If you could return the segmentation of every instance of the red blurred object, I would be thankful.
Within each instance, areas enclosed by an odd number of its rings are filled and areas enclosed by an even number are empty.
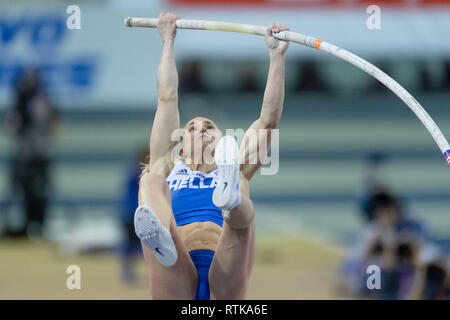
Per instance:
[[[450,6],[450,0],[377,0],[375,4],[373,0],[167,0],[172,4],[178,5],[197,6],[254,6],[263,7],[267,6],[276,7],[308,7],[312,8],[317,7],[340,7],[344,8],[353,7],[359,7],[368,6],[373,4],[380,6],[414,7],[435,6]]]

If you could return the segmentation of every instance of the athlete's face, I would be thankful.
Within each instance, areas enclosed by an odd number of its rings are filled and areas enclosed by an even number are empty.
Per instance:
[[[215,146],[222,135],[219,129],[213,121],[207,118],[198,117],[188,121],[184,128],[182,147],[184,155],[192,159],[202,159],[206,156],[213,156]]]

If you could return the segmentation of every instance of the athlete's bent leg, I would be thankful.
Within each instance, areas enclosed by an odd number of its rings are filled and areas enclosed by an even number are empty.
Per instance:
[[[197,286],[197,273],[193,263],[179,234],[177,233],[176,226],[171,207],[171,199],[170,192],[165,178],[159,174],[151,173],[145,173],[141,179],[139,187],[139,206],[146,205],[155,213],[163,226],[167,228],[170,232],[177,251],[178,257],[174,265],[168,267],[161,264],[155,257],[153,252],[142,242],[141,242],[146,263],[149,269],[149,278],[151,294],[154,299],[194,299]]]
[[[254,254],[254,208],[252,202],[249,197],[249,181],[241,174],[240,182],[241,200],[240,204],[231,210],[228,218],[224,218],[223,230],[216,249],[209,273],[209,278],[211,299],[244,299],[253,262]]]

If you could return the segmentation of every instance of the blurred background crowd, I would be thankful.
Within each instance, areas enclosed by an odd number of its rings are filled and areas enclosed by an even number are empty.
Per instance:
[[[309,1],[285,1],[281,6],[270,0],[215,1],[183,0],[110,0],[76,1],[81,10],[81,30],[66,29],[68,1],[47,0],[38,2],[19,0],[13,4],[0,2],[0,118],[2,125],[0,137],[0,298],[148,298],[146,273],[133,225],[140,169],[148,154],[148,141],[156,104],[156,75],[161,45],[156,30],[124,28],[122,19],[127,16],[157,17],[161,11],[173,11],[183,18],[259,24],[283,23],[296,31],[318,37],[354,52],[374,64],[403,85],[429,112],[446,137],[450,138],[450,42],[443,41],[450,30],[450,1],[381,1],[381,30],[367,29],[366,1],[324,1],[313,6]],[[429,134],[412,112],[388,89],[357,68],[324,53],[292,44],[287,54],[285,107],[280,126],[280,170],[273,176],[256,175],[251,188],[257,214],[257,254],[249,298],[298,299],[360,298],[377,299],[450,299],[450,171]],[[258,116],[268,71],[268,58],[263,39],[254,35],[179,30],[175,44],[180,84],[180,110],[182,123],[197,115],[213,118],[221,129],[246,129]],[[80,293],[66,293],[64,271],[68,264],[78,264],[88,277]],[[381,289],[368,289],[366,281],[370,264],[381,269]]]

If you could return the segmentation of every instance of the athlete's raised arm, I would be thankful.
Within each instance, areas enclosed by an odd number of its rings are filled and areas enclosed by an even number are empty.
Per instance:
[[[261,165],[261,160],[258,155],[258,143],[262,147],[268,147],[265,151],[266,156],[271,139],[271,129],[275,129],[278,125],[282,113],[283,107],[285,84],[284,85],[285,65],[285,56],[289,43],[288,41],[282,41],[273,37],[272,34],[284,31],[289,31],[289,28],[278,24],[274,24],[266,30],[265,40],[266,44],[269,50],[270,64],[268,76],[261,110],[259,118],[250,126],[246,133],[240,148],[241,166],[241,171],[249,181]],[[257,159],[257,164],[250,159]],[[267,143],[260,144],[265,141]],[[256,134],[257,139],[254,138]]]
[[[161,159],[170,159],[169,155],[176,142],[171,140],[172,132],[180,127],[180,121],[178,107],[178,76],[176,68],[174,50],[174,44],[176,33],[176,20],[180,18],[171,13],[161,13],[158,19],[158,28],[162,41],[162,53],[157,75],[158,95],[158,104],[153,124],[150,141],[150,165],[152,166]]]

